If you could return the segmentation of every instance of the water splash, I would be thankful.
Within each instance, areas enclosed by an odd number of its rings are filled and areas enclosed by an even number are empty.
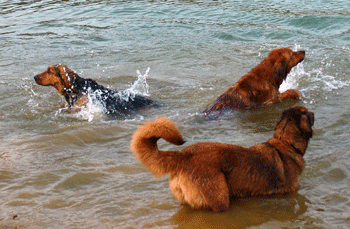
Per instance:
[[[301,77],[306,73],[304,69],[303,63],[299,63],[298,65],[293,68],[292,69],[285,80],[283,82],[280,86],[279,91],[281,93],[289,89],[297,89],[299,85],[298,82]],[[295,51],[296,51],[300,50],[301,46],[297,44],[295,44],[292,50]]]
[[[289,89],[298,89],[299,84],[298,82],[306,73],[304,69],[303,63],[299,63],[298,65],[293,68],[287,76],[287,77],[280,86],[279,91],[281,93]]]
[[[87,120],[89,122],[93,121],[93,119],[99,117],[104,114],[105,108],[102,103],[98,102],[96,102],[93,98],[95,95],[92,93],[88,93],[88,102],[86,106],[85,107],[81,107],[79,111],[75,113],[74,114],[75,117],[79,119]]]
[[[283,92],[289,89],[298,89],[302,92],[319,90],[324,91],[330,91],[337,90],[350,85],[350,81],[340,79],[335,76],[329,75],[325,73],[322,67],[315,69],[309,70],[311,71],[306,72],[302,63],[301,62],[298,66],[294,67],[288,75],[285,81],[281,85],[279,91]],[[309,87],[305,88],[299,88],[299,82],[303,81],[309,81]]]
[[[105,95],[101,90],[97,90],[93,91],[88,88],[88,99],[89,101],[86,107],[82,107],[79,112],[74,115],[78,118],[86,120],[90,122],[96,117],[100,117],[102,114],[107,113],[106,105],[102,102],[101,98]],[[135,95],[149,96],[149,86],[146,81],[148,74],[150,70],[149,66],[144,74],[141,74],[139,70],[137,70],[138,78],[133,84],[130,88],[123,90],[116,91],[114,95],[113,95],[116,99],[116,101],[121,100],[129,101],[131,99],[135,97]]]
[[[300,50],[301,46],[302,45],[294,44],[294,46],[292,50],[295,52],[296,51]]]
[[[308,101],[303,102],[311,103],[315,103],[316,100],[315,95],[322,96],[323,99],[328,99],[326,92],[336,91],[345,87],[350,86],[350,81],[338,77],[336,73],[333,75],[328,74],[331,68],[335,66],[332,64],[332,60],[326,62],[322,61],[319,65],[320,67],[312,69],[309,71],[305,71],[303,63],[299,64],[291,70],[286,79],[280,87],[279,91],[283,92],[289,89],[296,89],[300,90],[304,98]],[[299,46],[295,46],[295,49],[299,49]]]
[[[149,85],[147,84],[146,79],[148,76],[149,70],[150,72],[150,67],[148,67],[145,73],[145,74],[142,75],[139,70],[137,70],[138,78],[130,88],[128,89],[127,90],[134,94],[139,94],[145,96],[149,96]]]

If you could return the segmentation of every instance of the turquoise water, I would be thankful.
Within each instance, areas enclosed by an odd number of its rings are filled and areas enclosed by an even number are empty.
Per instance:
[[[123,1],[82,1],[0,1],[0,129],[0,228],[222,228],[350,228],[350,152],[349,92],[350,80],[350,1]],[[292,105],[303,105],[315,113],[314,135],[305,156],[306,167],[302,175],[298,191],[285,197],[244,199],[233,203],[229,211],[221,214],[204,211],[195,211],[179,204],[170,191],[168,177],[155,178],[131,153],[129,146],[132,134],[145,120],[165,115],[176,123],[187,142],[184,146],[201,141],[212,141],[251,146],[271,138],[274,125],[282,111]],[[304,96],[300,102],[289,102],[251,111],[230,113],[217,120],[208,120],[197,112],[210,103],[265,57],[272,49],[284,46],[306,52],[306,59],[292,70],[281,90],[292,88],[300,90]],[[32,78],[50,65],[63,63],[85,78],[91,78],[113,89],[130,89],[138,79],[137,69],[143,74],[150,68],[147,79],[150,97],[165,104],[161,108],[147,111],[122,119],[111,119],[94,107],[75,113],[60,109],[65,101],[54,88],[38,86]],[[160,149],[182,149],[160,141]]]

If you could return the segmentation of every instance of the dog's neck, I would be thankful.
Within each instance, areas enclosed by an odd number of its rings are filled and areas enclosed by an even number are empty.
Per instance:
[[[292,148],[294,152],[303,156],[305,153],[308,146],[309,138],[308,136],[303,136],[303,134],[298,130],[295,130],[295,132],[297,132],[298,131],[299,133],[292,133],[293,139],[289,137],[291,134],[290,132],[286,137],[284,132],[278,136],[276,134],[276,132],[275,132],[273,140],[274,139],[281,141],[287,144]]]
[[[97,84],[97,82],[91,79],[84,78],[80,77],[76,74],[75,73],[73,78],[72,76],[72,81],[70,85],[62,90],[62,93],[70,107],[82,96],[87,94],[91,89],[93,91],[98,90],[102,90],[100,91],[107,90],[102,86]]]
[[[298,172],[297,173],[301,174],[305,166],[303,156],[306,150],[306,147],[304,150],[300,148],[297,148],[294,144],[290,144],[282,139],[272,138],[263,144],[270,148],[274,149],[281,158],[283,161],[289,160],[293,162],[292,164],[294,165]]]
[[[64,94],[63,94],[70,108],[71,107],[72,107],[75,102],[82,96],[82,93],[78,93],[78,94],[68,89],[66,90],[65,90]]]
[[[66,100],[70,108],[71,107],[72,107],[75,102],[83,95],[83,92],[77,84],[82,78],[80,77],[76,74],[73,75],[71,83],[70,81],[69,84],[70,85],[64,85],[66,86],[62,89],[62,93]]]
[[[259,79],[264,79],[276,88],[278,89],[282,83],[285,78],[286,75],[285,75],[275,67],[273,68],[268,68],[264,67],[267,65],[268,66],[273,65],[271,66],[275,65],[269,62],[271,61],[267,58],[265,58],[259,65],[253,68],[252,68],[250,72],[258,76]],[[265,71],[261,71],[261,69],[262,67],[267,69]]]

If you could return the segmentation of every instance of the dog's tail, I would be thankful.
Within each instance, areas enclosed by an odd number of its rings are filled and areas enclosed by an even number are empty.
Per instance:
[[[159,176],[168,173],[176,168],[181,160],[183,160],[183,156],[180,152],[176,151],[158,151],[157,141],[161,138],[172,144],[177,145],[181,145],[185,143],[180,132],[175,125],[171,121],[164,117],[158,118],[153,122],[147,121],[144,126],[139,127],[137,131],[134,134],[131,143],[131,148],[133,152],[142,163],[150,169],[152,173]]]

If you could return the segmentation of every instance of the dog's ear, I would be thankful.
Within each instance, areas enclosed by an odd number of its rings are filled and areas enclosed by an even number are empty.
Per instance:
[[[288,115],[287,111],[284,111],[281,116],[280,118],[276,123],[274,127],[275,130],[274,137],[278,139],[281,139],[282,135],[283,135],[285,126],[287,125],[288,119]]]
[[[73,89],[73,83],[76,77],[76,73],[73,72],[75,71],[70,70],[67,66],[63,65],[57,65],[56,68],[57,75],[61,78],[63,84],[66,89]]]
[[[280,79],[284,80],[288,74],[289,73],[288,68],[288,64],[286,59],[281,59],[283,60],[277,61],[275,63],[274,68],[276,73]]]
[[[303,130],[306,137],[311,138],[313,134],[313,131],[311,127],[313,126],[314,122],[314,114],[311,112],[301,112],[300,128]]]

